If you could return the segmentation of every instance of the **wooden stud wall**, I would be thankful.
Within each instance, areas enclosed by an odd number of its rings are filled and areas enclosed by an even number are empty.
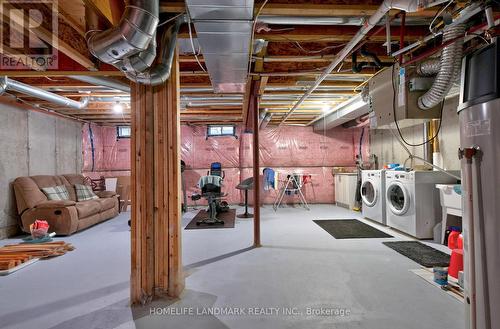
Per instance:
[[[178,61],[176,59],[170,78],[164,86],[150,87],[142,85],[133,85],[131,93],[132,121],[132,170],[131,185],[132,189],[131,266],[131,300],[133,304],[145,304],[155,298],[168,297],[178,297],[184,288],[184,278],[182,273],[180,232],[182,216],[180,202],[181,189],[180,184],[180,130]]]

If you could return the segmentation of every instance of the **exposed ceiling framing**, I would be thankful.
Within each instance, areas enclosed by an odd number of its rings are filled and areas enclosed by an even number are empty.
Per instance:
[[[274,114],[270,124],[278,123],[305,91],[322,69],[327,66],[344,43],[350,40],[358,30],[360,26],[334,25],[325,26],[303,25],[258,25],[254,38],[267,41],[266,46],[251,59],[252,67],[249,79],[260,80],[258,93],[261,97],[260,109],[266,108]],[[5,75],[31,85],[46,89],[77,100],[85,96],[100,97],[124,97],[128,94],[70,79],[69,75],[105,76],[128,82],[120,72],[109,66],[99,63],[89,54],[84,37],[87,30],[85,15],[91,13],[98,17],[103,29],[117,22],[123,9],[123,0],[59,0],[59,33],[54,36],[43,24],[31,32],[49,44],[55,40],[60,54],[59,70],[44,71],[44,67],[34,65],[21,71],[0,71],[0,76]],[[214,94],[208,75],[202,71],[193,55],[188,52],[180,53],[181,104],[181,120],[186,123],[196,124],[217,123],[241,123],[247,116],[249,89],[243,94]],[[361,85],[379,70],[375,67],[365,67],[358,73],[352,72],[352,61],[349,57],[341,67],[339,72],[332,73],[320,87],[286,122],[292,124],[307,124],[322,114],[325,108],[331,108],[357,94]],[[261,15],[316,17],[364,18],[373,13],[382,1],[298,0],[270,0],[263,8]],[[106,125],[128,124],[130,120],[130,108],[126,106],[122,114],[113,113],[114,100],[92,102],[87,109],[79,111],[56,106],[21,95],[14,95],[25,102],[34,104],[80,120]],[[428,25],[438,8],[409,14],[411,25],[405,28],[404,43],[409,43],[420,39],[429,33]],[[382,33],[368,36],[365,47],[369,51],[376,54],[384,64],[391,64],[395,60],[386,54],[386,34]],[[181,1],[161,1],[161,11],[164,19],[185,11],[185,3]],[[394,19],[391,31],[391,40],[396,48],[400,41],[399,19]],[[18,58],[23,52],[3,45],[3,56]],[[190,38],[185,26],[179,34],[180,40]],[[369,62],[369,58],[358,56],[358,61]],[[203,56],[199,56],[200,63],[204,65]],[[260,8],[261,2],[256,2],[255,8]],[[399,13],[394,11],[390,13],[393,17]],[[196,39],[196,30],[192,34]]]

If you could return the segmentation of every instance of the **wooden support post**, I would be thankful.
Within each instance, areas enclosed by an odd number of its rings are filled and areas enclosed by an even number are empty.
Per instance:
[[[178,297],[184,288],[184,280],[182,272],[180,230],[181,226],[180,179],[180,130],[178,61],[176,60],[169,80],[163,85],[155,87],[134,84],[131,91],[132,121],[132,174],[131,178],[132,196],[131,249],[131,303],[136,304],[145,304],[156,298],[167,296]]]
[[[251,99],[250,101],[252,108],[249,109],[251,114],[253,115],[253,175],[254,179],[253,190],[253,199],[254,209],[253,213],[254,223],[254,247],[261,247],[260,234],[260,170],[259,147],[259,100],[258,91],[259,89],[257,85],[257,88],[252,88]]]

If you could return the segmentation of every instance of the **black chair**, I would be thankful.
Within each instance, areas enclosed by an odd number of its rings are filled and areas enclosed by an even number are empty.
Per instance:
[[[252,218],[254,214],[249,213],[248,210],[248,190],[254,189],[253,188],[253,184],[254,182],[253,177],[251,177],[244,180],[239,184],[236,187],[236,189],[243,190],[245,191],[245,212],[242,214],[237,215],[238,218]]]

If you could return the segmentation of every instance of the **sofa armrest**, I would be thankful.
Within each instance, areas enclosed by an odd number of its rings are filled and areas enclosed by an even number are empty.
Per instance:
[[[25,233],[30,233],[30,225],[34,223],[37,220],[42,219],[47,221],[49,225],[49,232],[56,232],[57,235],[69,235],[77,231],[79,223],[78,211],[74,205],[72,206],[55,206],[44,208],[37,207],[29,209],[22,214],[21,217],[22,228]],[[66,203],[73,201],[61,201]],[[59,204],[62,204],[60,201]]]
[[[52,208],[62,208],[66,207],[73,206],[77,203],[76,202],[71,200],[49,200],[43,202],[36,205],[35,208],[43,209]]]
[[[113,197],[117,195],[117,193],[113,191],[95,191],[97,192],[93,192],[100,198],[109,198]]]

